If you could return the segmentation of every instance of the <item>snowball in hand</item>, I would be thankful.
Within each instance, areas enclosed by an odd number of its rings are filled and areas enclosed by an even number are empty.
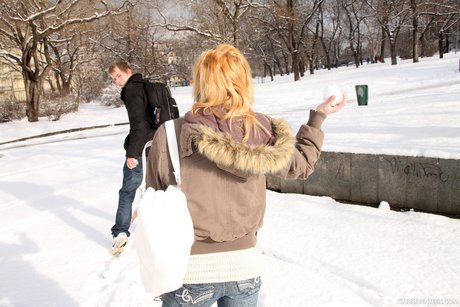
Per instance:
[[[333,106],[339,103],[343,98],[343,94],[342,90],[338,87],[333,85],[329,86],[327,86],[327,87],[323,89],[323,99],[326,100],[331,96],[335,96],[335,100],[332,102],[332,106]]]

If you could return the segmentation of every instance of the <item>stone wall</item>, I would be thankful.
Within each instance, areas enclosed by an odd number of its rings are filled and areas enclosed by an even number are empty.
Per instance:
[[[268,188],[287,193],[297,193],[321,196],[329,196],[338,200],[378,205],[382,201],[386,201],[392,206],[404,208],[412,208],[428,212],[452,215],[460,215],[460,160],[401,156],[393,155],[380,155],[326,152],[322,152],[321,158],[315,166],[315,172],[306,180],[285,180],[275,177],[267,177]]]

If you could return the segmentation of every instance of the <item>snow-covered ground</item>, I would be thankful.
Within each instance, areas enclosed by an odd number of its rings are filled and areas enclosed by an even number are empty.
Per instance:
[[[0,146],[0,306],[158,306],[155,301],[144,293],[138,270],[136,254],[132,244],[120,258],[112,258],[108,252],[111,243],[110,228],[113,224],[124,154],[122,145],[128,126],[118,126],[58,135]],[[266,269],[262,277],[262,287],[259,306],[337,306],[460,305],[460,221],[430,214],[411,212],[400,212],[341,204],[330,198],[268,192],[265,224],[259,235],[259,246],[264,252]],[[398,154],[460,159],[460,89],[459,54],[450,53],[443,59],[425,58],[416,64],[404,60],[394,67],[387,63],[320,71],[298,82],[292,82],[293,76],[280,77],[274,82],[255,80],[255,109],[271,115],[287,118],[294,130],[307,120],[308,109],[316,106],[326,85],[335,84],[347,90],[350,95],[349,105],[339,113],[329,116],[323,126],[326,136],[324,150],[349,152]],[[79,112],[63,116],[57,123],[43,118],[36,124],[24,120],[0,124],[0,143],[19,138],[71,128],[125,122],[127,118],[125,108],[108,108],[93,103],[82,105]],[[182,112],[189,110],[191,102],[191,88],[176,88],[173,92]],[[358,106],[354,94],[355,84],[369,84],[369,106]]]

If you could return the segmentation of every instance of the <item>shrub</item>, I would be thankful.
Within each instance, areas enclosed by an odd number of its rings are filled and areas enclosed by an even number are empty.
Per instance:
[[[24,102],[17,102],[13,100],[10,100],[12,101],[1,103],[0,104],[0,123],[21,119],[25,117],[26,115],[26,107]]]
[[[123,105],[123,101],[120,98],[120,90],[116,85],[112,84],[108,85],[110,86],[105,87],[102,91],[101,99],[101,103],[106,106],[109,106],[120,107]]]
[[[45,116],[51,121],[57,121],[64,114],[78,111],[79,102],[76,96],[72,94],[64,97],[56,93],[51,93],[43,96],[40,102],[39,111],[39,116]]]
[[[94,75],[89,75],[85,77],[84,82],[81,82],[80,95],[81,99],[86,102],[88,103],[96,99],[102,95],[102,92],[104,88],[105,84],[101,77],[100,76]]]

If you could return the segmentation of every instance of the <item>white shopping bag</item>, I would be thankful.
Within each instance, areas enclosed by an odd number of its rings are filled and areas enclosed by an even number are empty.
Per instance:
[[[135,232],[135,245],[139,259],[140,271],[145,290],[156,296],[178,289],[182,286],[184,277],[187,271],[191,247],[194,241],[194,233],[192,221],[187,206],[186,196],[176,186],[170,186],[164,191],[160,190],[156,191],[151,187],[146,190],[139,204],[138,211],[138,223]]]

